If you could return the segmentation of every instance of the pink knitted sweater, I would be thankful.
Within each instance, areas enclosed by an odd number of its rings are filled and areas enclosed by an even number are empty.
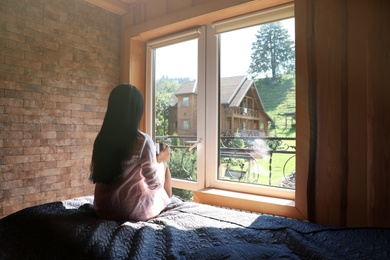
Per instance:
[[[164,189],[165,173],[165,168],[163,163],[157,163],[154,144],[151,138],[146,134],[141,132],[136,146],[131,159],[125,163],[124,172],[121,178],[111,184],[96,183],[95,187],[94,202],[94,209],[98,216],[105,219],[109,219],[121,221],[144,221],[156,216],[170,203],[170,199]]]

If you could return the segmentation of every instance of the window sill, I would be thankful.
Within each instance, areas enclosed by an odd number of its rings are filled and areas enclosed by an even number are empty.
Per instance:
[[[277,198],[243,193],[224,190],[218,189],[202,189],[204,190],[194,191],[194,201],[199,203],[231,208],[248,211],[261,213],[266,214],[282,216],[297,219],[303,220],[305,219],[301,213],[297,209],[295,205],[295,200]]]

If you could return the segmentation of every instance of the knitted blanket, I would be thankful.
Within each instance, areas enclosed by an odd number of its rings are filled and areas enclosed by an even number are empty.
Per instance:
[[[103,220],[96,217],[92,207],[93,197],[83,197],[65,201],[50,203],[24,209],[0,220],[0,259],[281,259],[390,259],[390,229],[370,228],[347,228],[329,227],[291,219],[257,214],[183,201],[174,199],[172,204],[156,218],[145,222],[120,222]]]

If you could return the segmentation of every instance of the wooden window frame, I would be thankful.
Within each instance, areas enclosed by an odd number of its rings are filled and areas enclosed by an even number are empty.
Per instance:
[[[266,196],[256,195],[233,191],[222,190],[206,185],[207,189],[200,189],[194,192],[194,200],[198,202],[243,209],[247,210],[279,215],[301,219],[307,219],[307,188],[309,149],[308,145],[310,137],[309,126],[308,97],[308,89],[304,84],[300,85],[297,79],[296,99],[300,101],[297,104],[297,172],[298,170],[296,190],[294,199],[282,199],[278,198],[276,190],[275,196]],[[153,38],[196,26],[200,23],[210,23],[224,19],[230,18],[238,14],[243,14],[251,12],[255,10],[263,11],[267,11],[266,7],[271,7],[273,3],[268,5],[251,3],[250,8],[241,9],[239,4],[235,7],[230,8],[228,12],[223,10],[206,13],[192,18],[194,19],[173,22],[168,24],[164,29],[157,31],[158,27],[152,30],[146,25],[135,26],[123,29],[122,49],[125,57],[122,62],[122,69],[121,80],[127,80],[138,87],[145,93],[145,80],[148,73],[145,68],[146,58],[146,41]],[[293,2],[291,1],[274,1],[279,4]],[[302,51],[300,46],[296,44],[296,52]],[[299,78],[299,64],[297,64],[297,78]],[[216,151],[208,151],[208,153],[212,153]],[[141,122],[144,126],[146,122]]]

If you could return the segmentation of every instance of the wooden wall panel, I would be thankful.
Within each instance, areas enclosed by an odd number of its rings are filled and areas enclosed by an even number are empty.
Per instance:
[[[140,4],[135,5],[132,9],[133,10],[134,24],[138,24],[142,23],[146,21],[148,16],[147,14],[148,10],[145,2],[143,2]]]
[[[188,6],[181,5],[180,10],[167,9],[172,0],[153,0],[153,4],[142,3],[138,5],[146,6],[145,20],[137,19],[134,24],[122,27],[122,30],[131,37],[140,37],[144,40],[146,40],[168,34],[173,32],[178,31],[224,19],[228,17],[239,15],[277,5],[293,2],[293,0],[263,0],[259,1],[249,0],[224,0],[202,1],[195,1],[190,3],[190,1],[184,1]],[[135,7],[130,10],[129,15],[124,15],[121,19],[130,19],[126,16],[138,16],[138,10],[134,11]]]
[[[346,151],[347,147],[346,132],[346,112],[347,98],[345,90],[347,86],[346,77],[346,15],[346,8],[345,1],[335,0],[327,1],[315,1],[315,14],[316,74],[317,110],[318,136],[316,180],[316,198],[323,203],[317,206],[316,221],[332,224],[343,224],[340,218],[344,214],[346,189],[344,185],[346,181],[347,173]]]
[[[348,51],[348,92],[350,93],[348,101],[348,161],[348,193],[347,226],[358,226],[367,224],[367,126],[366,119],[367,111],[367,90],[366,86],[367,80],[367,55],[361,55],[367,51],[367,45],[366,41],[367,33],[367,18],[366,11],[369,0],[348,0]]]
[[[147,20],[149,21],[157,18],[167,14],[167,5],[166,1],[156,0],[150,0],[146,2],[147,6],[146,5],[147,13]]]
[[[167,12],[168,14],[178,12],[182,10],[188,9],[192,7],[192,0],[169,0],[171,1],[166,1],[167,3]]]
[[[297,173],[296,200],[297,208],[301,209],[304,216],[310,216],[307,206],[314,206],[314,196],[307,196],[309,187],[314,189],[306,184],[312,180],[308,178],[308,173],[313,172],[309,167],[311,143],[314,137],[311,130],[314,118],[312,113],[310,113],[311,91],[316,89],[312,87],[315,83],[314,73],[315,67],[314,58],[312,58],[313,52],[313,36],[312,10],[310,2],[302,1],[296,1],[295,6],[296,47],[296,59],[296,119],[297,123],[296,128],[296,135],[305,137],[296,140],[297,152],[296,168],[302,171]],[[305,205],[311,201],[311,205]]]
[[[380,226],[385,223],[390,227],[390,141],[390,14],[390,2],[385,0],[373,0],[367,7],[367,71],[368,78],[367,83],[367,129],[368,151],[367,159],[368,163],[368,224],[375,226]]]

